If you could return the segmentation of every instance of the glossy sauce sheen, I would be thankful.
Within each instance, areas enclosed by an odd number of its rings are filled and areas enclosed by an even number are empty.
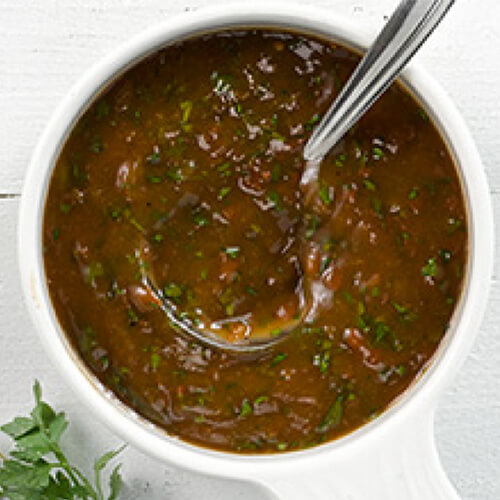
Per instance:
[[[57,161],[46,204],[43,235],[45,268],[51,297],[60,322],[91,370],[127,404],[174,435],[209,448],[245,452],[289,451],[315,445],[347,433],[379,415],[425,367],[443,337],[460,294],[467,251],[467,229],[462,192],[452,159],[439,133],[415,101],[398,85],[394,85],[323,161],[319,193],[312,206],[305,207],[298,182],[303,169],[302,150],[308,136],[356,65],[359,57],[340,46],[299,34],[255,30],[208,35],[168,47],[129,70],[84,114],[72,132]],[[247,325],[270,327],[298,314],[298,285],[302,279],[324,291],[325,299],[311,321],[268,352],[255,356],[238,356],[206,348],[173,329],[140,281],[145,271],[152,274],[165,294],[193,324],[216,322],[231,341],[245,335],[233,318],[246,318]]]

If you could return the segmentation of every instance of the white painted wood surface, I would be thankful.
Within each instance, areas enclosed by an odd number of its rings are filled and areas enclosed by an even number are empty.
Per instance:
[[[76,399],[43,352],[24,307],[18,282],[15,233],[19,195],[31,152],[48,118],[66,91],[93,62],[133,34],[172,14],[214,3],[206,0],[0,0],[0,318],[0,423],[30,408],[32,380],[37,377],[42,381],[48,400],[67,410],[72,423],[65,444],[78,463],[85,467],[91,457],[107,448],[118,444],[118,440],[98,423]],[[500,262],[497,258],[488,310],[475,347],[454,383],[443,397],[438,412],[436,430],[440,452],[446,469],[465,500],[499,500],[500,493]],[[467,120],[481,152],[488,173],[497,221],[500,216],[500,44],[500,3],[496,0],[462,0],[457,2],[448,18],[418,57],[450,93]],[[246,485],[199,477],[158,463],[129,448],[123,456],[127,487],[123,499],[210,499],[226,500],[263,498],[260,492]],[[306,2],[325,6],[374,26],[379,26],[396,4],[397,0],[318,0]],[[8,443],[2,436],[0,449],[5,449]]]

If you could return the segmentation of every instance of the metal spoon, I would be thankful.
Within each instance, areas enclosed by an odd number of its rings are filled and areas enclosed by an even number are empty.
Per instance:
[[[402,0],[334,102],[313,132],[304,149],[303,155],[307,162],[300,183],[306,199],[306,205],[317,193],[319,173],[322,159],[327,153],[374,103],[399,74],[407,63],[440,22],[455,0]],[[143,283],[150,291],[175,328],[189,336],[211,347],[237,353],[250,353],[266,350],[282,340],[301,323],[307,314],[306,307],[307,301],[302,300],[303,309],[300,317],[282,326],[282,333],[277,337],[267,336],[249,337],[243,341],[233,342],[226,341],[210,330],[199,330],[192,322],[181,317],[175,304],[166,297],[148,274],[143,274]]]

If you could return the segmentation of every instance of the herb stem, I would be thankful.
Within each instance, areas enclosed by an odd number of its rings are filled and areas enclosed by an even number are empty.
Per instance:
[[[104,496],[102,490],[101,480],[101,476],[100,471],[96,470],[95,471],[95,482],[97,494],[100,500],[104,500]]]
[[[80,485],[82,482],[87,489],[89,494],[93,500],[100,500],[89,482],[77,468],[70,465],[67,459],[63,453],[57,447],[51,446],[52,450],[60,465],[66,472],[75,485]],[[87,497],[81,497],[85,500]]]
[[[99,496],[97,494],[90,483],[82,473],[75,467],[70,467],[71,471],[75,473],[88,490],[89,493],[93,500],[100,500]],[[101,498],[103,498],[102,493],[101,494]]]

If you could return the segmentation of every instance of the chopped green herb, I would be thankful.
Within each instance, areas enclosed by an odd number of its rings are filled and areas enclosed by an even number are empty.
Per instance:
[[[429,120],[429,118],[426,112],[421,108],[419,108],[418,111],[419,116],[421,117],[423,121],[428,122]]]
[[[272,329],[269,334],[271,337],[275,337],[280,336],[283,330],[281,328],[277,327],[277,328]]]
[[[346,300],[346,301],[349,305],[353,305],[354,304],[354,300],[352,296],[349,292],[345,291],[343,291],[343,294]]]
[[[203,214],[198,212],[193,215],[193,220],[197,227],[203,227],[208,225],[209,223],[209,221],[207,217]]]
[[[87,269],[86,280],[86,282],[92,285],[93,286],[95,286],[96,282],[96,278],[104,275],[104,269],[102,263],[98,262],[94,262],[90,263]]]
[[[428,277],[436,277],[438,269],[437,263],[435,258],[430,258],[424,266],[423,266],[421,271],[423,276]]]
[[[182,181],[183,179],[182,173],[178,170],[169,169],[166,173],[166,175],[170,180],[177,181]]]
[[[221,176],[230,176],[232,173],[231,169],[232,165],[230,162],[226,162],[226,163],[221,164],[216,167],[217,172],[219,172]]]
[[[411,236],[410,235],[408,232],[404,231],[399,234],[399,239],[401,243],[403,243],[408,240],[409,240]]]
[[[393,301],[391,303],[393,307],[398,313],[403,314],[407,313],[408,311],[408,309],[404,306]]]
[[[231,189],[231,187],[224,187],[220,189],[218,196],[218,200],[222,200],[230,193]]]
[[[148,175],[147,178],[148,181],[155,184],[158,184],[163,182],[163,178],[161,176],[153,175]]]
[[[306,239],[311,239],[314,235],[319,226],[320,222],[320,219],[316,216],[307,214],[305,218],[306,218],[307,224],[307,228],[305,232],[305,235]]]
[[[338,155],[335,161],[335,165],[338,167],[343,167],[347,158],[345,154],[342,154]]]
[[[419,191],[418,187],[413,187],[408,196],[409,200],[413,200],[418,197]]]
[[[101,118],[109,115],[110,107],[104,100],[102,100],[97,103],[96,110],[96,114],[97,118]]]
[[[323,352],[315,354],[313,357],[313,365],[319,367],[321,373],[326,373],[330,365],[330,352],[328,351],[323,351]]]
[[[369,179],[364,179],[363,182],[365,188],[371,191],[375,191],[376,190],[376,186],[374,182]]]
[[[327,205],[331,204],[330,187],[326,185],[323,185],[320,189],[318,194],[319,194],[320,199]]]
[[[377,214],[381,217],[385,216],[384,215],[383,204],[380,198],[376,197],[372,197],[371,199],[371,203],[372,207]]]
[[[268,198],[270,202],[272,202],[275,208],[280,209],[282,205],[281,198],[280,194],[278,192],[274,191],[269,191],[267,194],[267,198]]]
[[[159,354],[154,352],[154,353],[151,354],[150,363],[152,369],[155,370],[159,367],[160,361],[161,359]]]
[[[188,122],[193,106],[193,105],[192,101],[187,100],[180,103],[180,108],[182,112],[182,121],[184,124]]]
[[[95,138],[90,147],[90,150],[95,153],[99,153],[103,150],[103,146],[102,142],[99,138]]]
[[[70,204],[66,203],[62,204],[60,206],[61,213],[62,212],[66,214],[70,212],[72,207]]]
[[[242,403],[242,405],[239,414],[240,417],[245,417],[252,414],[253,413],[253,409],[251,403],[247,400],[245,399]]]
[[[396,373],[401,377],[403,377],[406,373],[406,367],[403,365],[398,365],[395,370]]]
[[[207,271],[206,270],[202,270],[200,273],[200,277],[202,280],[206,280],[208,275]]]
[[[269,400],[269,397],[265,395],[261,395],[255,399],[253,403],[254,407],[260,405],[260,404]]]
[[[231,302],[225,306],[225,310],[227,315],[229,316],[233,316],[234,315],[235,303],[233,302]]]
[[[156,152],[155,152],[150,155],[146,157],[146,162],[152,165],[158,165],[160,162],[160,154]]]
[[[281,443],[277,443],[276,448],[280,451],[284,451],[288,448],[288,444],[285,442],[279,442]]]
[[[271,180],[274,182],[278,182],[281,178],[281,168],[279,164],[274,164],[274,165],[271,172]]]
[[[131,224],[139,231],[142,233],[144,233],[146,232],[143,226],[133,217],[129,217],[128,219]]]
[[[304,125],[306,131],[311,131],[314,127],[314,125],[320,121],[320,115],[318,114],[314,114]]]
[[[133,309],[129,308],[128,310],[127,308],[127,313],[129,320],[130,327],[131,326],[133,326],[137,324],[139,320],[139,318],[138,316]]]
[[[52,237],[53,241],[57,241],[59,238],[60,234],[60,230],[59,228],[55,228],[52,233]]]
[[[389,327],[383,322],[379,321],[375,323],[375,341],[378,343],[382,341],[387,335],[390,331]]]
[[[238,257],[240,250],[240,248],[236,246],[231,246],[233,247],[228,247],[224,248],[224,253],[233,259],[235,259]]]
[[[256,233],[258,234],[259,233],[262,231],[261,227],[254,223],[253,222],[250,226],[251,230]]]
[[[180,298],[182,296],[183,292],[182,288],[178,285],[175,283],[171,282],[166,285],[163,290],[164,295],[169,298],[176,299]]]
[[[413,321],[417,319],[417,317],[416,313],[412,312],[409,308],[400,304],[396,302],[392,301],[391,304],[397,313],[398,312],[400,315],[400,319],[406,322],[408,322]]]
[[[273,359],[271,363],[272,368],[273,367],[277,365],[283,361],[288,357],[288,355],[284,353],[278,353]]]
[[[375,147],[372,149],[372,153],[373,157],[375,160],[379,160],[384,157],[385,154],[383,150],[379,147]]]
[[[448,222],[448,233],[452,234],[453,233],[462,227],[462,221],[458,219],[453,218],[449,218],[447,222]]]
[[[164,240],[164,236],[160,233],[155,233],[152,238],[154,242],[159,243],[160,243]]]
[[[247,286],[246,285],[245,290],[248,294],[253,296],[257,296],[257,291],[253,288],[249,286]]]
[[[321,262],[320,269],[319,274],[320,272],[320,276],[326,270],[332,261],[333,260],[332,257],[328,256],[323,256]]]
[[[453,256],[451,251],[444,249],[440,249],[439,252],[438,252],[441,259],[444,263],[449,263],[452,259]]]
[[[117,208],[118,209],[112,209],[110,213],[111,217],[115,220],[117,220],[120,216],[121,214],[121,210]]]
[[[316,430],[319,433],[325,433],[337,427],[340,423],[342,419],[343,411],[343,396],[338,396],[336,400],[329,409],[326,414],[322,421]]]

